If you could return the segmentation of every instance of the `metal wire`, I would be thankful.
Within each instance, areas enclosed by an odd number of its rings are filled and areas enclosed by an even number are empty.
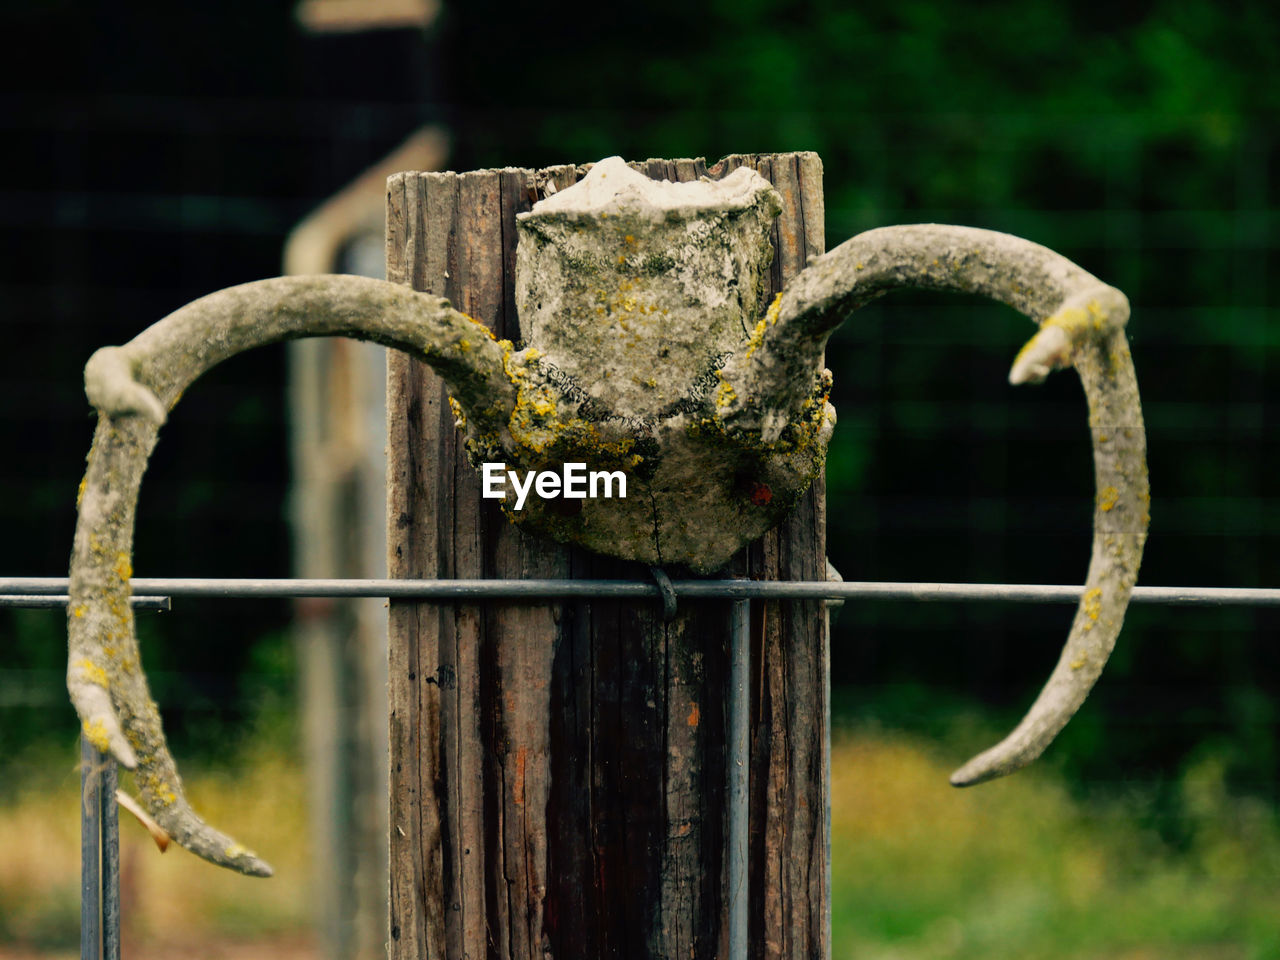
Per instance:
[[[38,595],[0,594],[0,607],[12,607],[44,609],[64,608],[70,600],[66,595]],[[141,611],[166,612],[172,608],[169,596],[134,596],[129,599],[133,609]]]
[[[538,579],[305,579],[133,578],[132,589],[146,595],[134,597],[134,602],[165,603],[169,597],[240,598],[366,597],[405,600],[463,601],[484,599],[661,598],[662,593],[654,581]],[[933,601],[1077,602],[1084,587],[1071,585],[731,580],[671,580],[675,596],[686,599],[865,599]],[[1140,586],[1133,589],[1132,603],[1223,606],[1239,605],[1280,606],[1280,588],[1260,588]],[[68,578],[30,578],[0,578],[0,606],[13,599],[38,600],[52,607],[67,603]]]

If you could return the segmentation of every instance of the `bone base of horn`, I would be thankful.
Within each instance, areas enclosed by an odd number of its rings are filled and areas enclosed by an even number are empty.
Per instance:
[[[765,313],[764,284],[773,255],[769,235],[782,202],[767,181],[745,166],[719,181],[672,183],[650,179],[615,157],[597,163],[582,180],[519,215],[515,291],[521,326],[533,346],[506,358],[517,396],[507,430],[492,438],[470,429],[468,441],[476,463],[501,459],[535,469],[582,461],[592,470],[616,470],[626,475],[626,499],[557,501],[531,497],[521,511],[503,503],[510,519],[541,534],[628,559],[714,572],[739,549],[775,525],[823,468],[834,419],[821,366],[807,371],[806,405],[780,423],[772,438],[728,426],[718,414],[734,395],[721,373],[729,359],[750,350],[750,336]],[[762,395],[752,400],[767,410],[771,398]]]

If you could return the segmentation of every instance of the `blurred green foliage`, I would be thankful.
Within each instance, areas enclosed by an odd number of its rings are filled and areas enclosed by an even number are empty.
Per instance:
[[[1207,759],[1190,767],[1178,784],[1188,841],[1182,848],[1172,847],[1144,825],[1148,798],[1141,790],[1092,796],[1080,803],[1057,776],[1040,767],[980,790],[957,792],[947,785],[943,747],[870,724],[838,730],[833,753],[833,956],[928,960],[980,956],[991,958],[1163,958],[1255,960],[1274,956],[1280,944],[1274,921],[1274,875],[1280,863],[1280,825],[1273,807],[1229,795],[1221,763]],[[994,734],[971,721],[946,739],[946,753]]]

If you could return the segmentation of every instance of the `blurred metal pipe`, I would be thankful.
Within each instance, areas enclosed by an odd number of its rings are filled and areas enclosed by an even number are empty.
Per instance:
[[[254,579],[254,578],[133,578],[132,589],[155,595],[166,595],[167,597],[217,597],[217,598],[377,597],[403,600],[556,599],[569,597],[662,598],[658,585],[650,580],[487,579],[489,580],[305,579],[303,578]],[[1078,602],[1084,587],[1074,585],[860,582],[840,581],[671,580],[672,588],[677,596],[688,599],[877,599],[914,601]],[[1142,586],[1133,589],[1132,603],[1208,606],[1255,605],[1264,606],[1280,605],[1280,588]],[[68,578],[0,578],[0,601],[59,595],[63,604],[68,588]],[[144,599],[162,602],[166,596],[151,596]]]
[[[52,609],[65,607],[70,599],[64,594],[28,595],[0,593],[0,607],[19,608]],[[134,610],[141,610],[159,612],[168,612],[171,608],[171,599],[166,596],[135,596],[130,598],[130,603]]]
[[[120,939],[121,917],[119,887],[119,843],[117,802],[118,768],[113,758],[98,751],[85,736],[81,736],[81,960],[120,960]]]
[[[101,771],[99,801],[102,846],[101,863],[102,911],[101,915],[103,960],[120,960],[121,911],[119,877],[119,864],[120,858],[118,808],[116,797],[118,782],[118,766],[109,755],[98,754]]]
[[[100,770],[101,756],[83,735],[81,741],[81,904],[80,950],[81,960],[101,960],[101,926],[102,891],[100,867],[101,840],[100,821],[100,807],[101,785]]]

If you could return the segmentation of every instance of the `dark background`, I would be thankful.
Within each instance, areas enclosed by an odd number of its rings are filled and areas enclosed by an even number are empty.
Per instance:
[[[295,25],[291,3],[238,0],[158,6],[31,1],[2,8],[10,75],[0,101],[6,176],[0,186],[0,444],[0,576],[64,574],[92,420],[80,386],[80,368],[96,346],[124,341],[175,307],[221,287],[278,273],[284,236],[303,215],[426,122],[446,123],[454,137],[453,168],[663,157],[816,149],[825,162],[828,245],[880,225],[937,220],[1010,231],[1052,247],[1130,295],[1130,328],[1149,432],[1154,517],[1141,583],[1277,587],[1280,382],[1276,236],[1280,31],[1269,3],[1223,5],[1202,0],[1109,6],[1103,17],[1061,0],[969,5],[738,0],[700,5],[659,0],[627,9],[516,9],[494,2],[448,3],[433,30],[313,37]],[[1083,396],[1070,373],[1037,388],[1009,388],[1006,369],[1032,326],[1009,310],[959,297],[900,295],[859,312],[831,342],[839,422],[828,468],[831,559],[847,579],[1080,583],[1086,566],[1092,493]],[[1050,756],[1082,790],[1143,784],[1158,798],[1206,750],[1224,757],[1233,789],[1275,799],[1280,614],[1268,609],[1188,610],[1135,606],[1101,685]],[[148,473],[134,566],[140,576],[281,576],[289,574],[284,352],[277,347],[234,359],[205,378],[176,411]],[[1011,723],[1049,671],[1070,618],[1069,606],[846,603],[832,653],[839,715],[942,734],[958,715]],[[263,704],[291,697],[288,604],[182,601],[172,615],[140,618],[145,660],[179,750],[215,755],[251,727]],[[65,655],[61,614],[0,610],[0,752],[75,735],[61,683]]]

